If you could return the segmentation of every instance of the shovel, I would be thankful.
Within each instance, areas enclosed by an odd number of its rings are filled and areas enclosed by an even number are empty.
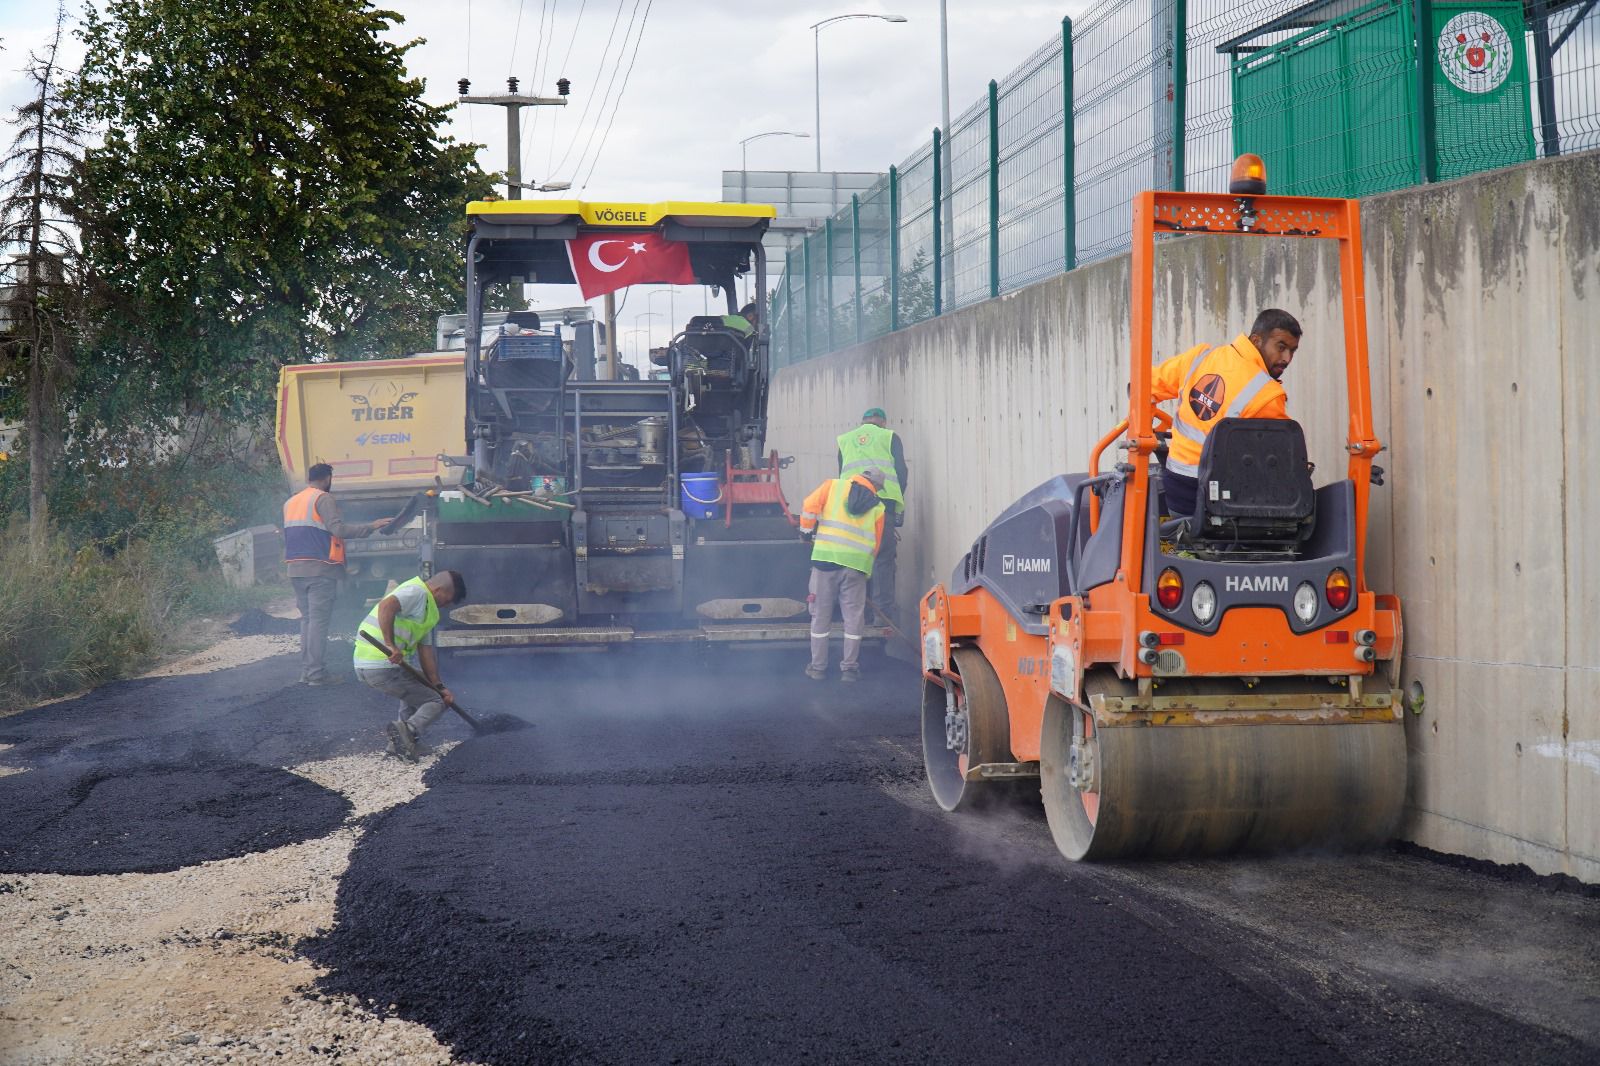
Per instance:
[[[482,723],[465,709],[453,701],[448,701],[445,705],[455,712],[477,733],[482,734],[490,732]],[[419,671],[403,661],[397,665],[411,677],[431,690],[442,695],[440,687],[434,685]],[[367,632],[361,631],[360,637],[382,652],[387,658],[391,652],[382,642]]]

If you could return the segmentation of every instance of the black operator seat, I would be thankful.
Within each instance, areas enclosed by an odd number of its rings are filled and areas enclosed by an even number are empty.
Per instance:
[[[749,344],[746,333],[727,324],[721,316],[701,315],[691,317],[676,343],[690,357],[699,356],[704,358],[706,377],[716,379],[741,379],[749,354]]]
[[[1303,429],[1295,420],[1224,418],[1207,435],[1199,464],[1195,515],[1188,525],[1185,539],[1192,541],[1294,546],[1309,538],[1315,523],[1315,496]]]

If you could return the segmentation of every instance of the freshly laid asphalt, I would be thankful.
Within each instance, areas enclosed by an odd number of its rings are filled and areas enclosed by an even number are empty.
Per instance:
[[[795,655],[625,654],[496,656],[446,665],[450,684],[475,713],[519,715],[534,727],[475,739],[450,716],[428,738],[466,740],[429,769],[421,797],[369,819],[340,887],[335,927],[299,948],[329,970],[322,983],[428,1026],[463,1059],[484,1062],[950,1062],[1006,1057],[1045,1062],[1594,1062],[1600,1059],[1600,899],[1535,879],[1516,881],[1409,852],[1077,867],[1058,858],[1036,804],[958,818],[937,811],[921,782],[915,671],[887,661],[858,686],[806,680]],[[379,748],[389,702],[357,685],[311,690],[296,685],[293,655],[206,675],[114,684],[81,698],[0,721],[3,761],[30,771],[0,780],[0,870],[82,873],[164,869],[326,833],[346,814],[343,799],[281,769],[308,760]]]

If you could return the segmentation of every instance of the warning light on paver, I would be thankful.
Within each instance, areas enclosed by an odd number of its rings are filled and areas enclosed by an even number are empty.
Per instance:
[[[1257,154],[1245,153],[1237,157],[1231,169],[1229,183],[1229,193],[1233,195],[1265,195],[1267,191],[1266,169],[1263,161]]]

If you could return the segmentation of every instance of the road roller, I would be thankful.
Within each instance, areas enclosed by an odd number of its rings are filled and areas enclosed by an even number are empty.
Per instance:
[[[1130,369],[1127,416],[1095,444],[1084,472],[1057,475],[1022,496],[982,531],[947,583],[933,587],[920,602],[923,748],[927,778],[938,805],[952,813],[1001,796],[1040,795],[1055,844],[1071,860],[1374,846],[1391,837],[1405,799],[1406,753],[1397,670],[1403,641],[1399,601],[1367,587],[1365,568],[1370,493],[1382,480],[1371,410],[1358,201],[1267,194],[1261,161],[1245,155],[1234,167],[1228,194],[1148,191],[1133,198]],[[1314,488],[1302,427],[1290,419],[1222,417],[1205,437],[1193,515],[1168,515],[1161,460],[1174,422],[1152,397],[1154,243],[1202,234],[1336,241],[1340,263],[1348,417],[1347,464],[1340,479]],[[1119,454],[1103,473],[1100,459],[1114,444]]]

